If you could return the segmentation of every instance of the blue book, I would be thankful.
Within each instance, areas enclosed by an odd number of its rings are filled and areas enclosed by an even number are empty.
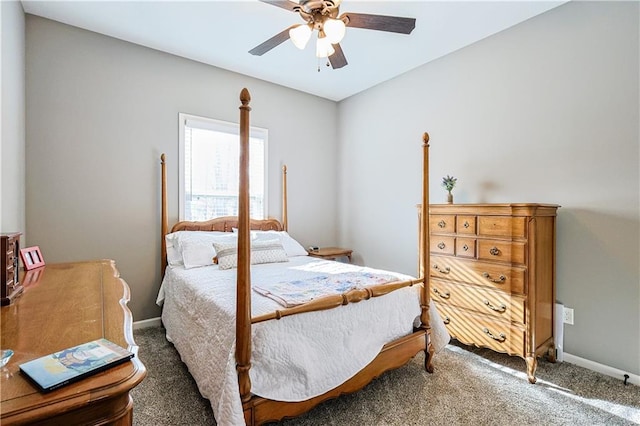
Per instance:
[[[66,349],[19,365],[20,370],[43,392],[48,392],[96,373],[130,360],[135,354],[105,339],[99,339],[90,342]]]

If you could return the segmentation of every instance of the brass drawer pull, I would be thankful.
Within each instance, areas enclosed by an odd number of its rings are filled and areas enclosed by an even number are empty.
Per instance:
[[[488,272],[484,272],[483,274],[483,278],[484,277],[488,280],[495,283],[503,283],[506,281],[506,277],[504,275],[500,275],[498,279],[491,278],[490,274]]]
[[[436,288],[433,289],[434,293],[438,294],[441,298],[445,299],[449,299],[450,297],[450,292],[447,291],[443,293],[441,292]]]
[[[500,254],[500,250],[496,247],[494,246],[489,250],[490,254],[494,256],[498,256]]]
[[[463,225],[464,228],[469,228],[470,224],[469,225],[468,221],[465,221]]]
[[[450,322],[450,318],[447,316],[445,316],[443,320],[444,325],[445,324],[449,324]]]
[[[444,242],[440,242],[437,246],[439,249],[443,250],[446,246]]]
[[[483,327],[483,332],[493,339],[499,342],[503,342],[506,340],[506,336],[504,333],[500,333],[499,336],[497,336],[493,335],[489,329],[485,327],[484,329]]]
[[[443,269],[436,264],[434,264],[433,267],[434,269],[443,274],[449,274],[450,272],[450,267],[447,267]]]
[[[463,245],[463,250],[466,251],[470,250],[469,249],[468,245],[466,244]]]
[[[488,299],[487,301],[486,299],[483,301],[486,306],[495,311],[501,313],[506,311],[506,305],[502,304],[498,307],[495,306],[490,303]]]
[[[443,220],[442,220],[438,222],[438,226],[441,228],[447,227],[446,226],[446,222]]]

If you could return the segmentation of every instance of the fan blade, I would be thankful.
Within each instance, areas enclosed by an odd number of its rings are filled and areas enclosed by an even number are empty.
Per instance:
[[[338,19],[347,18],[347,26],[351,27],[376,30],[406,34],[410,34],[415,27],[416,18],[409,18],[393,16],[378,15],[346,12]]]
[[[348,63],[345,57],[342,49],[340,44],[333,44],[335,51],[332,55],[328,58],[330,62],[333,69],[341,68],[347,65]]]
[[[258,56],[260,56],[281,44],[290,38],[289,34],[289,30],[300,25],[294,25],[279,33],[257,46],[250,50],[249,53]]]
[[[260,0],[260,1],[268,4],[286,9],[293,12],[296,11],[295,8],[300,8],[299,4],[295,2],[286,0]]]

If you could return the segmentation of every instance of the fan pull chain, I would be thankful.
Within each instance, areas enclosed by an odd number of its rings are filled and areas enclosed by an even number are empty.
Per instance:
[[[317,71],[320,72],[321,70],[320,62],[321,58],[318,58],[318,60]],[[330,62],[327,57],[326,67],[330,67],[331,66]]]

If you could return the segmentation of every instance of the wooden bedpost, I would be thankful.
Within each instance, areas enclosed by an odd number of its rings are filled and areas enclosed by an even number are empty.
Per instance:
[[[166,171],[165,154],[161,153],[161,181],[162,186],[161,201],[161,249],[161,278],[164,277],[167,264],[166,244],[165,237],[168,232],[168,219],[167,196],[167,180]]]
[[[282,171],[282,202],[283,202],[282,207],[282,222],[284,231],[288,231],[288,222],[287,199],[287,166],[283,164]]]
[[[432,374],[433,370],[433,362],[434,349],[431,343],[431,331],[429,307],[430,305],[430,251],[429,228],[429,135],[425,132],[423,135],[423,189],[422,191],[420,235],[421,246],[419,251],[420,255],[420,275],[423,279],[423,285],[421,295],[421,314],[420,318],[421,324],[420,328],[425,329],[427,336],[427,344],[425,350],[425,369]]]
[[[251,382],[249,377],[251,348],[251,293],[250,270],[250,215],[249,192],[249,139],[250,133],[249,114],[251,110],[249,105],[250,95],[247,89],[243,88],[240,95],[240,154],[239,177],[238,251],[237,268],[236,336],[236,364],[241,400],[246,403],[251,397]]]

